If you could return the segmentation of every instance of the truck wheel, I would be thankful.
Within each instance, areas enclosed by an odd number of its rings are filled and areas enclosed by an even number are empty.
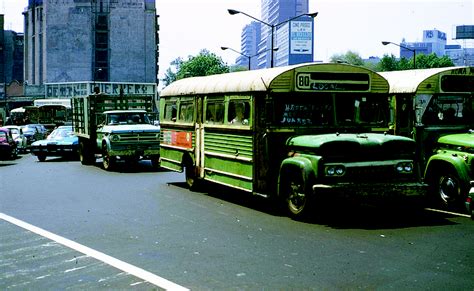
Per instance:
[[[153,169],[158,170],[160,167],[160,162],[158,157],[152,157],[151,160],[151,164]]]
[[[306,190],[305,182],[303,176],[299,173],[289,173],[285,180],[283,184],[282,193],[281,193],[286,202],[286,205],[289,215],[294,218],[300,218],[305,216],[308,211],[309,205],[309,196]]]
[[[38,154],[37,157],[38,161],[43,162],[46,160],[46,156],[42,154]]]
[[[435,197],[438,201],[439,206],[444,208],[449,209],[457,208],[463,201],[461,201],[463,196],[462,193],[462,186],[461,181],[457,173],[450,169],[445,169],[441,171],[436,180]]]
[[[82,165],[90,165],[94,164],[95,160],[94,154],[90,152],[90,151],[87,145],[82,141],[79,143],[79,147],[78,152],[80,161]]]
[[[102,150],[102,154],[103,164],[104,169],[108,171],[112,170],[114,166],[116,161],[114,156],[110,156],[107,149],[107,147],[104,143]]]

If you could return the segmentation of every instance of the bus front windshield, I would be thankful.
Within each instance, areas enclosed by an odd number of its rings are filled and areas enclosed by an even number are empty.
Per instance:
[[[316,97],[314,96],[291,96],[291,98],[275,98],[274,123],[279,126],[329,126],[358,127],[366,125],[372,127],[376,126],[380,127],[384,127],[388,126],[390,116],[389,111],[388,97],[379,95],[321,94]]]
[[[420,108],[423,110],[422,119],[422,123],[426,125],[446,125],[473,124],[474,118],[473,114],[474,108],[473,99],[471,95],[434,95],[428,102],[427,106]]]

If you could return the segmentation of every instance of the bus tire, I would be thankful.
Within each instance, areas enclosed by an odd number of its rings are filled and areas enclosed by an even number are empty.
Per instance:
[[[160,167],[160,162],[159,157],[152,157],[151,159],[151,163],[152,167],[154,170],[158,170]]]
[[[46,155],[42,154],[38,154],[37,157],[38,161],[43,162],[46,160]]]
[[[310,196],[306,186],[305,180],[300,172],[287,172],[284,182],[282,186],[282,197],[285,201],[287,212],[292,218],[300,218],[304,217],[308,214],[311,202],[310,201]]]
[[[116,160],[116,157],[112,156],[110,156],[107,149],[107,145],[104,143],[102,146],[102,153],[103,167],[106,171],[110,171],[114,168]]]
[[[434,194],[435,203],[439,206],[445,209],[457,209],[463,203],[462,199],[463,195],[463,191],[462,182],[460,179],[458,174],[451,168],[438,168],[439,171],[435,178],[434,191],[433,196]]]
[[[188,187],[191,191],[196,191],[199,187],[199,182],[198,178],[196,174],[196,169],[193,165],[189,164],[188,164],[184,166],[185,177],[186,183]]]

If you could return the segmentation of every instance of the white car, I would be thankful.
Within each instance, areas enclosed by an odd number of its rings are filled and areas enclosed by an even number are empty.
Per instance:
[[[9,126],[4,126],[4,127],[9,129],[11,133],[13,138],[16,143],[18,151],[23,153],[26,152],[27,146],[27,139],[24,135],[21,127],[19,126],[11,125],[7,125]]]

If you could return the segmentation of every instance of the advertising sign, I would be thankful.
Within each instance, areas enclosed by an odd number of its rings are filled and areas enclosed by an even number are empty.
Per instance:
[[[290,24],[290,54],[312,54],[313,32],[312,21],[292,21]]]

